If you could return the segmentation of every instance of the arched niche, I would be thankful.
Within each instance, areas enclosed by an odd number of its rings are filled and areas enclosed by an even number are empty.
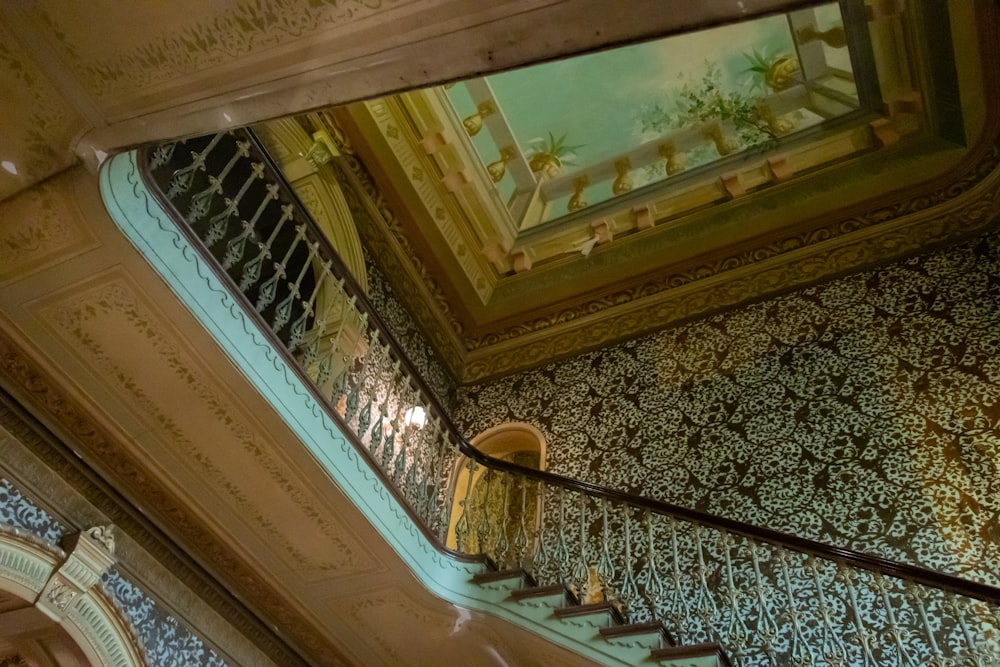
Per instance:
[[[546,463],[546,441],[543,434],[535,427],[525,423],[513,422],[491,427],[471,439],[471,444],[483,453],[494,458],[544,470]],[[468,499],[476,494],[477,485],[483,481],[486,469],[479,465],[470,473],[468,457],[460,456],[456,462],[452,474],[452,504],[447,543],[448,548],[458,549],[457,526],[462,515],[463,505]]]
[[[0,594],[10,602],[19,600],[24,603],[16,611],[44,626],[44,618],[58,627],[58,636],[66,635],[75,645],[87,664],[104,667],[139,667],[145,665],[140,645],[129,624],[99,584],[100,578],[114,563],[114,543],[108,528],[98,527],[71,536],[65,540],[65,550],[45,543],[16,529],[2,527],[0,531]]]

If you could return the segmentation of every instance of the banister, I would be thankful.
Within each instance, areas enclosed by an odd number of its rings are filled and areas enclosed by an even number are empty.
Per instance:
[[[410,395],[432,414],[444,439],[441,444],[489,470],[506,474],[503,482],[505,495],[517,479],[537,481],[539,489],[550,487],[596,500],[605,513],[603,521],[607,529],[607,503],[626,508],[625,529],[636,511],[683,520],[721,533],[749,539],[752,547],[759,542],[780,549],[814,556],[842,567],[866,570],[1000,606],[1000,588],[845,548],[838,547],[695,510],[496,459],[480,452],[462,435],[449,414],[341,260],[324,234],[320,231],[253,131],[243,130],[253,147],[253,159],[264,162],[268,178],[278,184],[282,199],[298,212],[298,224],[305,225],[312,243],[317,244],[324,263],[329,262],[334,277],[343,281],[343,288],[354,304],[367,317],[369,346],[359,374],[361,388],[372,377],[372,391],[384,371],[378,368],[373,376],[364,375],[373,346],[385,351],[403,374],[399,376]],[[389,437],[385,437],[380,461],[374,457],[376,445],[364,441],[370,430],[385,429],[385,404],[389,399],[383,399],[380,423],[372,418],[370,397],[367,418],[362,426],[360,406],[357,413],[357,430],[350,424],[352,416],[333,408],[314,380],[242,290],[233,288],[233,296],[250,316],[254,318],[277,352],[282,355],[320,405],[326,406],[329,417],[334,420],[424,534],[439,549],[465,561],[485,560],[486,555],[472,555],[447,547],[441,528],[448,529],[447,518],[437,530],[428,520],[442,520],[440,515],[429,517],[413,502],[414,488],[400,488],[399,464],[403,449],[398,456],[396,479],[388,468],[386,454]],[[431,495],[428,507],[435,507],[451,464],[443,452],[439,461],[432,450],[429,454],[439,476],[429,482],[405,479],[406,483],[434,484],[433,489],[423,488],[421,492]],[[156,183],[147,166],[151,148],[141,151],[142,174],[156,198],[181,221],[184,217]],[[177,224],[181,231],[204,253],[210,254],[189,224]],[[217,261],[209,263],[223,281],[232,284],[232,279]],[[585,514],[580,511],[580,545],[586,545]],[[389,377],[390,388],[398,388],[396,370]],[[405,403],[398,399],[393,406],[397,414]],[[522,506],[526,487],[521,481]],[[396,456],[394,442],[388,458]],[[416,458],[410,464],[411,475],[416,464]],[[734,567],[728,563],[731,579]],[[470,464],[469,488],[472,480]],[[652,533],[648,542],[652,549]],[[346,380],[349,368],[343,371]]]
[[[846,548],[838,547],[665,502],[536,469],[529,468],[488,456],[477,449],[465,438],[401,346],[328,240],[318,229],[313,229],[347,286],[351,295],[356,297],[361,309],[367,312],[376,332],[388,343],[414,383],[450,433],[462,454],[482,465],[520,475],[556,486],[663,514],[679,517],[721,530],[833,560],[842,561],[856,567],[907,579],[1000,605],[1000,588]],[[308,224],[313,224],[312,219],[277,165],[252,130],[246,130],[271,171]]]

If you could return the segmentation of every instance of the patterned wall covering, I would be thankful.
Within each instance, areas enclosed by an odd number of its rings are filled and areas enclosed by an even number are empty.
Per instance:
[[[196,667],[224,667],[228,663],[194,634],[138,587],[124,578],[116,568],[112,568],[102,579],[102,584],[119,608],[123,610],[141,640],[147,660],[151,665],[182,665]]]
[[[403,305],[399,302],[384,275],[372,260],[369,254],[365,251],[365,262],[368,275],[368,296],[376,310],[390,328],[392,334],[404,349],[412,362],[446,409],[453,410],[453,398],[456,384],[454,379],[441,362],[421,331],[415,325],[413,319]]]
[[[126,579],[113,567],[101,580],[104,590],[124,613],[142,642],[148,665],[183,665],[187,667],[223,667],[228,663],[140,588]],[[32,534],[55,547],[69,530],[23,495],[9,480],[0,478],[0,525],[12,526]]]
[[[803,290],[507,378],[458,389],[457,421],[469,436],[502,422],[523,421],[540,427],[548,442],[548,467],[551,471],[741,520],[1000,585],[1000,232],[972,242]]]
[[[8,480],[0,478],[0,524],[13,527],[17,529],[36,536],[51,544],[57,544],[67,532],[66,528],[46,512],[25,498],[21,492]]]

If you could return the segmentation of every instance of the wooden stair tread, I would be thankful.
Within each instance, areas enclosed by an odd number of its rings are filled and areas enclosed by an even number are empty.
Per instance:
[[[709,655],[716,655],[719,660],[719,664],[728,667],[732,667],[732,663],[720,645],[713,643],[704,643],[692,645],[664,647],[650,650],[651,657],[655,660],[679,659],[688,658],[701,657]]]
[[[624,620],[618,607],[610,602],[605,602],[577,605],[562,608],[554,610],[554,615],[561,619],[582,616],[599,613],[609,613],[615,623],[622,623]]]
[[[498,570],[494,570],[483,572],[473,575],[472,582],[478,584],[507,580],[508,579],[517,579],[522,578],[533,587],[535,582],[532,576],[526,571],[519,568],[514,569]]]
[[[554,584],[552,585],[531,587],[519,589],[511,592],[510,597],[515,600],[527,599],[537,597],[543,597],[561,593],[568,596],[572,594],[563,584]]]
[[[600,633],[606,640],[635,635],[654,633],[659,633],[670,648],[676,645],[674,639],[662,622],[658,621],[648,621],[646,622],[618,625],[600,629]]]

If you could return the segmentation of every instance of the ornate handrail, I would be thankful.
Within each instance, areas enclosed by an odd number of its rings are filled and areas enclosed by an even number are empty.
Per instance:
[[[466,440],[295,195],[252,132],[241,130],[143,149],[141,160],[149,187],[230,287],[235,297],[390,489],[426,536],[441,549],[465,559],[487,557],[500,566],[529,569],[540,583],[560,583],[615,599],[632,620],[662,619],[682,642],[720,641],[737,659],[860,664],[990,664],[1000,656],[1000,589],[990,586],[536,470],[484,456]],[[453,511],[451,479],[460,464],[466,468],[464,498]],[[430,413],[423,428],[405,418],[417,405]],[[458,550],[445,548],[450,532]]]

